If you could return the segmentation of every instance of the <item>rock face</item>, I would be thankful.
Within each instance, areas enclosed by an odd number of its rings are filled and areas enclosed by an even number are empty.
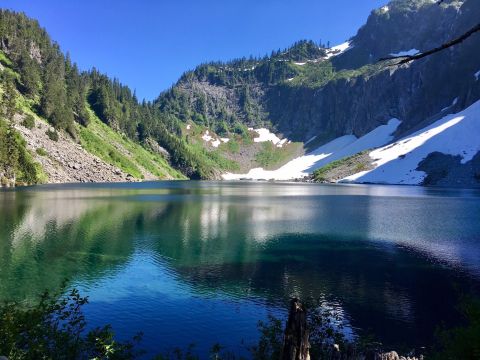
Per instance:
[[[91,182],[130,182],[135,180],[132,176],[123,172],[119,169],[103,161],[97,157],[87,152],[78,144],[65,134],[59,133],[59,137],[58,141],[52,141],[46,133],[52,127],[44,122],[35,119],[35,125],[31,130],[21,125],[22,116],[15,114],[15,127],[23,136],[27,143],[27,148],[31,151],[34,156],[36,161],[40,163],[48,178],[48,183]]]
[[[459,45],[430,57],[402,66],[387,66],[377,63],[379,59],[394,53],[415,49],[423,51],[433,48],[463,33],[477,23],[480,16],[480,2],[473,0],[444,1],[441,5],[429,0],[393,0],[387,6],[372,12],[367,22],[350,41],[350,49],[330,59],[314,58],[302,60],[306,63],[331,63],[335,76],[324,83],[296,83],[291,71],[300,63],[276,56],[247,63],[248,67],[242,63],[212,64],[202,66],[182,77],[175,87],[157,100],[158,106],[168,112],[172,110],[168,100],[173,98],[194,113],[195,119],[208,125],[220,119],[228,123],[233,119],[249,126],[265,125],[295,141],[306,141],[314,136],[325,141],[347,134],[353,134],[359,137],[395,117],[403,121],[396,136],[407,134],[420,126],[425,126],[439,118],[443,110],[453,112],[464,109],[480,98],[480,82],[475,75],[480,69],[480,34],[476,34]],[[293,52],[296,48],[287,51]]]
[[[247,127],[265,127],[293,141],[307,142],[315,137],[307,152],[345,135],[354,135],[359,138],[395,118],[402,122],[393,135],[395,141],[428,126],[450,114],[460,112],[478,101],[480,97],[480,33],[476,33],[458,45],[411,63],[397,66],[396,61],[378,61],[395,54],[423,52],[439,46],[461,35],[478,24],[480,17],[480,0],[445,0],[440,3],[432,0],[392,0],[388,5],[372,12],[366,23],[341,51],[333,56],[324,56],[317,45],[310,43],[298,43],[291,48],[262,59],[239,60],[226,63],[205,64],[185,74],[173,88],[159,97],[155,104],[164,112],[173,113],[181,119],[196,122],[219,132],[228,124],[231,130],[238,122]],[[435,168],[448,160],[432,157],[426,166],[433,175],[429,178],[430,184],[467,186],[478,185],[478,165],[475,161],[467,167],[455,166],[453,172],[441,179]],[[456,170],[463,179],[457,182]],[[310,50],[313,45],[318,52]]]
[[[431,1],[396,0],[390,3],[388,12],[378,10],[372,13],[366,24],[351,41],[352,48],[332,60],[336,69],[354,69],[359,72],[365,64],[372,69],[363,71],[362,75],[331,81],[321,88],[308,89],[282,86],[277,92],[277,97],[271,96],[268,111],[283,132],[292,132],[304,139],[317,134],[331,134],[335,136],[350,134],[361,136],[392,118],[398,118],[403,122],[396,135],[403,135],[420,125],[424,126],[437,119],[442,109],[454,112],[465,108],[480,98],[480,82],[473,76],[480,68],[480,35],[473,36],[460,45],[409,65],[378,68],[377,60],[390,54],[412,49],[427,50],[439,45],[471,28],[480,19],[480,2],[472,0],[451,2],[442,7]],[[291,111],[282,111],[282,104],[292,104],[286,107]]]
[[[419,162],[418,170],[424,171],[427,175],[422,184],[426,186],[434,185],[435,186],[448,186],[455,185],[461,187],[480,187],[480,152],[469,161],[464,164],[461,163],[461,156],[454,156],[445,154],[438,152],[433,152],[426,157],[420,164]]]

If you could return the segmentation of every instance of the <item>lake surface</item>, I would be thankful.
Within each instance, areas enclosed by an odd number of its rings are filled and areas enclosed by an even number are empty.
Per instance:
[[[434,330],[440,323],[453,324],[458,318],[455,308],[461,294],[478,294],[480,283],[480,191],[390,186],[207,182],[182,181],[127,184],[63,185],[40,186],[0,192],[0,299],[31,299],[44,290],[58,288],[65,278],[91,300],[84,310],[91,325],[111,324],[120,338],[127,338],[140,331],[144,332],[143,347],[152,352],[195,343],[198,352],[205,356],[212,345],[217,342],[234,351],[244,351],[245,345],[254,344],[258,337],[257,322],[270,314],[284,318],[288,301],[291,296],[320,298],[339,313],[352,334],[371,334],[389,346],[422,346],[431,342]]]

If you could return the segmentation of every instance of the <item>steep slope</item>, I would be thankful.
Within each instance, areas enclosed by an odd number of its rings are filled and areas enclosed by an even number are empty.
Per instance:
[[[242,126],[258,128],[266,127],[282,138],[304,142],[307,155],[278,168],[277,172],[265,171],[252,162],[252,170],[225,174],[224,178],[290,179],[302,176],[332,161],[339,160],[339,155],[324,157],[321,146],[330,146],[329,142],[341,137],[361,138],[381,126],[387,125],[392,117],[400,121],[391,139],[401,138],[438,120],[448,113],[461,111],[480,99],[480,83],[475,75],[480,69],[480,35],[476,34],[458,46],[412,63],[396,67],[393,61],[379,62],[380,58],[396,54],[413,53],[430,49],[462,33],[477,23],[480,16],[480,2],[473,0],[445,1],[441,4],[428,0],[394,0],[386,6],[372,12],[366,23],[352,39],[338,47],[327,49],[310,42],[299,42],[290,48],[261,59],[242,59],[227,63],[210,63],[186,73],[172,89],[160,96],[156,103],[161,111],[172,113],[183,121],[189,121],[206,126],[227,138]],[[369,147],[357,148],[359,152],[384,143],[378,142]],[[354,155],[351,151],[344,150],[343,156]]]
[[[400,123],[397,119],[392,119],[385,125],[381,125],[359,139],[353,135],[345,135],[335,139],[307,154],[294,159],[278,169],[273,171],[267,171],[261,168],[256,168],[251,170],[246,174],[237,174],[227,173],[222,177],[226,180],[236,180],[244,178],[257,180],[262,179],[289,180],[302,178],[307,176],[315,170],[337,160],[354,155],[367,149],[378,147],[387,143],[393,139],[392,135],[398,127]]]
[[[224,165],[203,149],[193,148],[180,137],[181,125],[176,118],[160,114],[151,103],[138,101],[134,93],[116,79],[111,79],[95,70],[81,72],[71,60],[36,22],[25,15],[7,10],[0,10],[0,118],[2,129],[0,138],[7,146],[0,147],[0,177],[5,184],[19,183],[24,184],[48,181],[115,181],[148,179],[197,178],[215,178]],[[35,142],[43,144],[50,149],[45,157],[45,149],[40,148],[40,154],[28,152],[20,133],[13,128],[14,123],[26,138],[29,148],[36,151]],[[23,117],[32,116],[29,121],[34,127],[38,119],[40,126],[48,128],[49,136],[37,129],[22,127]],[[39,162],[44,165],[50,177],[37,176]],[[13,151],[20,156],[8,161],[8,154]],[[77,144],[88,152],[76,153]],[[38,159],[37,163],[31,162],[32,156]],[[55,170],[56,165],[64,168]]]
[[[22,74],[18,72],[19,68],[4,52],[0,51],[0,186],[9,186],[42,183],[134,181],[160,179],[182,179],[186,177],[171,167],[166,159],[165,151],[156,151],[153,140],[147,139],[153,145],[149,148],[130,139],[102,123],[90,109],[88,104],[85,105],[85,112],[89,120],[89,127],[76,122],[66,131],[54,126],[38,115],[38,97],[28,97],[23,91]]]
[[[238,122],[250,127],[266,127],[293,140],[306,141],[316,135],[326,141],[344,134],[363,135],[392,118],[402,119],[401,133],[407,131],[420,122],[436,114],[459,96],[458,111],[478,99],[478,88],[470,75],[478,70],[478,36],[473,37],[459,46],[407,66],[397,67],[377,62],[380,58],[412,49],[424,50],[432,48],[459,34],[476,23],[480,13],[480,4],[476,0],[446,1],[440,6],[430,0],[395,0],[383,8],[372,12],[367,22],[350,41],[348,48],[343,47],[336,56],[331,56],[334,51],[319,47],[311,42],[301,42],[290,48],[261,59],[242,59],[226,63],[210,63],[186,73],[172,89],[161,95],[156,104],[163,111],[174,114],[181,119],[203,124],[220,133],[233,130]]]
[[[24,123],[25,115],[16,114],[14,123],[15,129],[26,139],[26,146],[35,161],[40,164],[46,176],[43,182],[54,183],[83,182],[127,182],[143,180],[155,180],[162,179],[169,180],[185,178],[182,174],[171,168],[162,156],[146,149],[115,132],[97,119],[93,119],[88,128],[83,128],[78,124],[79,142],[75,142],[71,137],[64,133],[58,132],[58,139],[52,140],[48,135],[52,128],[46,121],[33,115],[34,125],[26,127]]]
[[[445,0],[440,4],[432,0],[393,0],[387,5],[372,12],[365,24],[356,35],[343,44],[331,48],[309,41],[299,41],[288,49],[275,51],[262,58],[242,58],[225,63],[215,62],[205,64],[185,73],[173,87],[163,93],[153,102],[140,102],[129,88],[95,70],[80,72],[38,24],[24,15],[0,10],[0,77],[2,89],[12,89],[18,95],[19,105],[8,104],[12,96],[2,92],[3,134],[10,134],[9,125],[14,123],[27,139],[28,147],[17,139],[15,143],[23,155],[22,166],[0,169],[0,176],[17,172],[20,178],[37,166],[28,159],[34,157],[46,167],[46,156],[22,150],[36,151],[38,147],[29,137],[38,137],[45,141],[52,140],[44,133],[35,135],[12,118],[29,114],[46,126],[52,126],[62,141],[77,145],[109,166],[114,173],[101,179],[141,179],[186,177],[195,179],[246,178],[291,179],[305,176],[331,163],[329,170],[342,168],[327,180],[335,181],[356,173],[348,164],[358,165],[357,170],[370,170],[376,166],[370,159],[371,149],[409,136],[452,113],[459,113],[480,99],[480,35],[476,34],[457,46],[412,63],[399,66],[392,61],[377,61],[393,54],[411,54],[432,48],[462,33],[477,23],[480,16],[480,2],[476,0]],[[452,159],[428,153],[421,166],[435,174],[437,164],[452,163]],[[76,170],[89,168],[96,162],[86,161],[85,166],[75,165]],[[427,178],[430,184],[438,183],[437,176]],[[453,166],[465,176],[472,173]],[[71,162],[56,158],[68,168]],[[36,174],[28,182],[39,182]],[[81,178],[66,176],[76,182]]]
[[[342,181],[347,182],[428,185],[445,185],[480,186],[480,100],[459,113],[448,115],[428,126],[387,146],[375,150],[369,153],[370,158],[373,159],[373,169],[360,172],[344,178]]]

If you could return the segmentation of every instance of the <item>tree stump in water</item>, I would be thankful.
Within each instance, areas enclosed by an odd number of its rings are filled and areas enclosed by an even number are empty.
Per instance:
[[[307,318],[305,309],[298,299],[295,298],[291,300],[288,319],[285,330],[284,341],[281,357],[282,360],[310,360],[309,350],[310,346],[309,341],[309,332],[307,328]]]

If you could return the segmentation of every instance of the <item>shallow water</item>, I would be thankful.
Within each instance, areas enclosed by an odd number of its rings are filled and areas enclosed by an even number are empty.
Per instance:
[[[127,338],[139,331],[144,331],[143,347],[152,352],[195,343],[198,352],[205,355],[210,347],[217,342],[236,352],[241,352],[258,338],[257,321],[266,319],[268,314],[284,317],[287,300],[293,296],[319,298],[340,313],[352,333],[372,334],[389,346],[422,346],[431,342],[433,330],[441,323],[454,324],[458,317],[455,307],[461,294],[478,293],[480,282],[480,192],[476,190],[434,189],[415,187],[262,183],[197,182],[186,181],[127,184],[63,185],[40,186],[0,192],[0,299],[30,299],[46,288],[58,288],[64,279],[91,299],[85,313],[91,325],[112,324],[119,337]]]

